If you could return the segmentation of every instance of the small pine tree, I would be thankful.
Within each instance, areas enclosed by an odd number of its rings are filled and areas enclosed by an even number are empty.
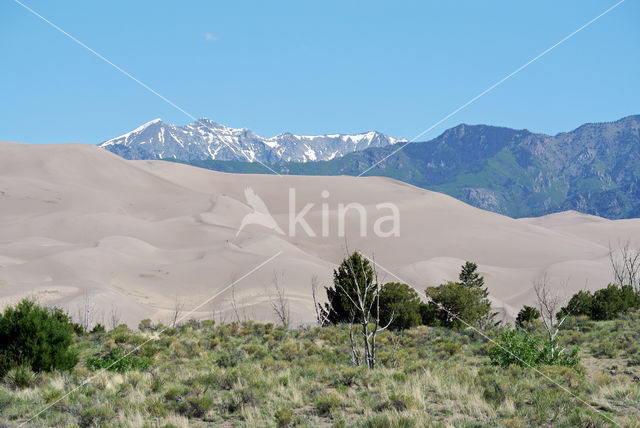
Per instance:
[[[530,306],[524,305],[522,309],[519,312],[516,319],[516,325],[520,327],[524,327],[528,324],[532,323],[537,319],[539,319],[541,315],[538,309]]]
[[[468,287],[476,287],[482,289],[484,286],[484,278],[477,272],[478,264],[468,261],[462,266],[459,276],[459,282],[464,285]]]

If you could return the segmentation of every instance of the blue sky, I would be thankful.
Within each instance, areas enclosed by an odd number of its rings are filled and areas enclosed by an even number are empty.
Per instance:
[[[611,1],[465,1],[367,2],[331,1],[313,2],[95,1],[50,1],[20,0],[196,117],[206,117],[229,126],[249,128],[263,137],[289,131],[297,134],[350,133],[373,129],[401,138],[411,138],[456,108],[615,3]],[[36,143],[67,142],[97,143],[123,133],[155,118],[180,125],[192,120],[10,0],[0,2],[0,140]],[[483,123],[553,133],[572,129],[585,122],[609,121],[640,112],[640,1],[628,1],[420,139],[426,140],[459,123]]]

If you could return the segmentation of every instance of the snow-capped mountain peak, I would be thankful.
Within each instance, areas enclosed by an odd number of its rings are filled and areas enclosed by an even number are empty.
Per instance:
[[[231,128],[217,123],[205,117],[181,127],[165,123],[158,119],[154,119],[129,132],[99,144],[104,148],[128,159],[161,159],[172,158],[186,161],[203,160],[207,159],[269,162],[284,161],[303,162],[321,160],[328,160],[371,147],[380,147],[407,141],[389,137],[376,131],[354,134],[298,135],[287,133],[268,138],[260,137],[247,128]]]

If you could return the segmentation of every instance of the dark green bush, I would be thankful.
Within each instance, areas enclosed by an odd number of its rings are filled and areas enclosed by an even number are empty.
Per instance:
[[[462,328],[482,324],[494,324],[493,320],[496,314],[491,313],[491,304],[488,298],[488,292],[484,284],[484,278],[477,272],[477,264],[468,261],[462,267],[459,276],[459,282],[450,281],[437,287],[428,287],[424,292],[430,299],[430,308],[421,307],[420,311],[423,322],[429,325],[439,325],[451,328]]]
[[[640,295],[631,286],[627,285],[620,286],[613,284],[609,284],[606,288],[600,289],[592,293],[588,291],[580,291],[573,295],[566,307],[561,308],[560,315],[563,315],[569,312],[573,315],[585,315],[594,320],[611,320],[628,311],[640,308]]]
[[[391,282],[381,286],[379,303],[380,307],[380,321],[383,326],[387,325],[390,319],[392,319],[389,329],[398,330],[407,329],[421,324],[421,320],[420,307],[421,301],[416,291],[406,284],[395,282]]]
[[[91,331],[91,333],[96,334],[105,333],[106,331],[106,329],[103,324],[97,323]]]
[[[605,288],[598,290],[593,294],[593,302],[591,308],[591,318],[595,320],[607,320],[615,318],[620,314],[629,310],[638,308],[640,301],[640,297],[635,292],[632,287],[627,285],[621,287],[611,284]]]
[[[529,324],[533,323],[535,320],[539,319],[541,315],[539,311],[534,307],[529,306],[525,305],[519,312],[516,319],[516,325],[522,327]]]
[[[68,316],[59,308],[52,309],[39,306],[32,301],[24,299],[14,307],[6,307],[4,314],[0,315],[0,377],[13,367],[28,365],[33,371],[69,370],[75,366],[78,360],[77,351],[72,347],[73,337],[73,325]]]
[[[419,311],[421,319],[421,324],[431,326],[437,325],[438,321],[438,309],[436,305],[425,303],[421,303],[419,307]]]
[[[468,287],[460,283],[450,282],[436,287],[428,287],[425,292],[431,299],[433,303],[430,303],[436,311],[436,317],[439,325],[451,328],[463,328],[467,327],[467,323],[473,325],[479,322],[484,318],[490,315],[491,306],[489,300],[485,298],[483,289],[472,287]]]

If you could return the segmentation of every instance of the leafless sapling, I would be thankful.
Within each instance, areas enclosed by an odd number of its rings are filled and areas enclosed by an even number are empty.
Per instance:
[[[618,247],[616,250],[609,244],[609,257],[613,272],[615,282],[618,286],[629,285],[633,287],[634,291],[640,292],[640,249],[631,248],[631,244],[629,240],[618,242]]]
[[[288,328],[291,320],[289,304],[284,287],[284,270],[279,275],[277,271],[273,271],[272,284],[275,290],[275,296],[272,297],[270,302],[274,312],[283,327]]]
[[[549,357],[550,361],[554,361],[564,350],[559,348],[557,341],[557,336],[561,327],[571,313],[571,308],[566,308],[558,319],[558,315],[565,299],[557,292],[552,291],[549,282],[548,276],[546,273],[541,277],[534,281],[534,289],[537,299],[540,313],[540,317],[547,334],[547,339],[549,347]]]

